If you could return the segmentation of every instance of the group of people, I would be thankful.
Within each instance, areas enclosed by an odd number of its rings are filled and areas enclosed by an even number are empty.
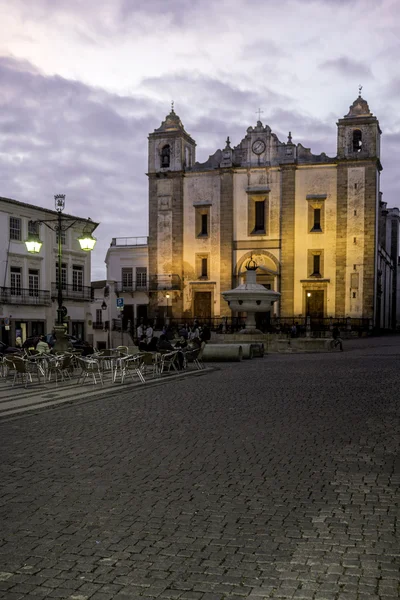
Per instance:
[[[208,342],[211,336],[210,330],[206,325],[202,326],[196,321],[190,326],[185,324],[175,329],[166,324],[163,328],[160,337],[154,336],[154,330],[152,326],[140,323],[137,329],[137,338],[136,343],[142,352],[174,351],[178,350],[177,358],[178,368],[183,368],[184,362],[184,351],[193,349],[200,348],[203,342]],[[170,341],[175,340],[173,345]]]

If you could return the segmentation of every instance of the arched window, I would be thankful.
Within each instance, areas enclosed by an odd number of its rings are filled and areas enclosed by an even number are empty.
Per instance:
[[[362,149],[362,132],[359,130],[354,130],[353,133],[353,152],[360,152]]]
[[[163,168],[170,167],[170,147],[169,145],[165,145],[162,149],[161,154],[161,167]]]

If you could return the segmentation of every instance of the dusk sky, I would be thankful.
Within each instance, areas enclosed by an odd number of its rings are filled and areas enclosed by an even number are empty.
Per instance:
[[[258,107],[262,110],[261,119],[284,142],[290,129],[295,143],[336,156],[336,121],[347,113],[362,84],[362,94],[379,120],[382,131],[382,190],[388,206],[400,206],[398,175],[400,133],[400,0],[197,0],[0,0],[0,195],[53,209],[53,194],[66,193],[66,212],[102,222],[96,233],[98,243],[93,255],[93,279],[105,278],[104,257],[112,237],[148,235],[147,196],[147,137],[170,112],[171,100],[186,129],[197,142],[197,160],[204,162],[216,149],[224,147],[228,134],[234,146],[244,137],[248,126],[256,124]]]

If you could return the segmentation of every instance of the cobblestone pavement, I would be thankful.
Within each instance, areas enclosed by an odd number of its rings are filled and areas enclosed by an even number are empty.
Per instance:
[[[0,424],[1,454],[0,599],[53,598],[101,600],[147,598],[194,600],[244,599],[385,600],[399,598],[400,546],[398,536],[400,467],[399,386],[400,337],[347,343],[344,353],[297,355],[271,355],[261,359],[228,365],[203,377],[167,383],[162,387],[137,390],[93,402],[46,411]]]

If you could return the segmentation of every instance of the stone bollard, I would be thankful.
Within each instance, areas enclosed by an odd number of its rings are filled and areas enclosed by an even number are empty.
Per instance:
[[[236,344],[207,344],[204,349],[202,358],[204,362],[223,362],[227,361],[238,362],[242,360],[243,354],[242,345]]]

